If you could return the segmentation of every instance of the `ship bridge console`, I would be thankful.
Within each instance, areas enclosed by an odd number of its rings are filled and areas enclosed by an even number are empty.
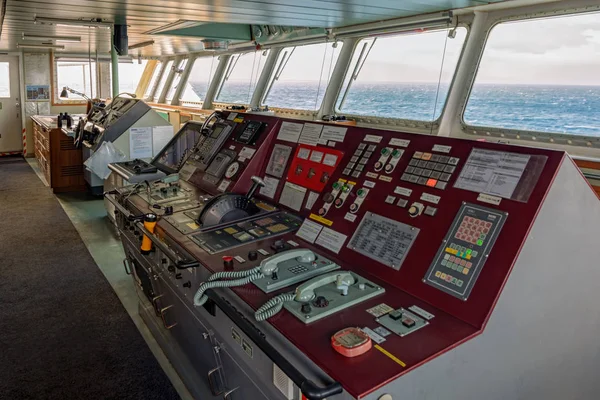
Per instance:
[[[500,399],[548,351],[569,363],[572,346],[554,347],[556,338],[570,334],[569,308],[585,304],[583,296],[592,286],[585,278],[593,263],[586,248],[578,245],[596,221],[584,218],[583,204],[597,199],[565,152],[529,147],[411,134],[326,123],[305,122],[262,115],[222,112],[202,123],[188,122],[151,164],[166,175],[160,179],[128,185],[107,196],[116,205],[118,225],[129,266],[139,287],[142,313],[190,390],[197,394],[205,381],[214,395],[230,399],[356,399],[473,398],[473,393],[497,393]],[[152,229],[137,220],[143,214],[157,214],[159,223]],[[146,238],[152,242],[151,251],[139,250]]]

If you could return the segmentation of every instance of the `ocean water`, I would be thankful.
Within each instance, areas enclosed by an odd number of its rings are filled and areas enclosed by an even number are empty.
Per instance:
[[[463,118],[469,125],[513,129],[593,136],[600,136],[600,86],[501,85],[476,84],[473,89]],[[339,114],[367,115],[425,121],[432,121],[439,118],[444,107],[449,85],[441,85],[438,93],[438,85],[429,83],[355,83],[351,88]],[[317,82],[277,82],[273,87],[264,104],[275,107],[315,110],[320,106],[324,95],[325,87]],[[248,103],[251,95],[248,82],[227,82],[216,101],[236,103]],[[205,93],[206,83],[190,83],[195,92]],[[338,110],[341,103],[338,99]]]

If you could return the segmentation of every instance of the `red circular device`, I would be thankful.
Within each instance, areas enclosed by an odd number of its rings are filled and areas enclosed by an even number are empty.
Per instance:
[[[370,337],[363,331],[359,328],[347,328],[338,332],[332,336],[331,341],[332,346],[337,352],[346,357],[355,357],[363,354],[369,351],[372,347],[372,342]]]

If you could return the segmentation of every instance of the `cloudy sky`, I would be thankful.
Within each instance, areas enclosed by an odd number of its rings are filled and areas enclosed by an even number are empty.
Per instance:
[[[478,82],[484,83],[600,85],[600,13],[500,24],[493,29],[488,41],[478,76]],[[433,32],[395,37],[379,38],[371,51],[357,82],[437,82],[444,53],[443,82],[451,79],[466,36],[466,29],[460,29],[455,39],[447,39],[445,32]],[[335,57],[341,48],[332,49],[330,44],[298,47],[282,76],[280,81],[311,81],[319,78],[324,55],[326,72],[330,64],[332,51]],[[236,78],[249,75],[251,64],[244,73],[236,74]],[[362,47],[362,42],[355,55],[356,59]]]

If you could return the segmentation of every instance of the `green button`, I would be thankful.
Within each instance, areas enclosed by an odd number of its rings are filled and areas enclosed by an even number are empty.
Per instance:
[[[468,254],[466,255],[471,255],[472,253],[472,249],[467,249],[466,253]]]
[[[333,184],[333,188],[336,190],[340,190],[339,189],[341,185],[340,182],[336,182]]]
[[[395,149],[392,152],[392,157],[395,158],[399,158],[401,153],[400,152],[399,150]]]
[[[447,259],[446,261],[445,259],[441,261],[441,265],[444,266],[448,265],[447,264]]]
[[[483,244],[483,240],[478,240],[477,243],[477,245],[482,246]]]
[[[344,185],[342,189],[343,192],[349,192],[350,190],[350,186],[346,185]]]
[[[363,189],[359,189],[357,192],[358,196],[360,197],[364,197],[366,195],[366,191]]]
[[[384,148],[381,150],[381,154],[384,155],[388,155],[390,151],[388,148]]]

